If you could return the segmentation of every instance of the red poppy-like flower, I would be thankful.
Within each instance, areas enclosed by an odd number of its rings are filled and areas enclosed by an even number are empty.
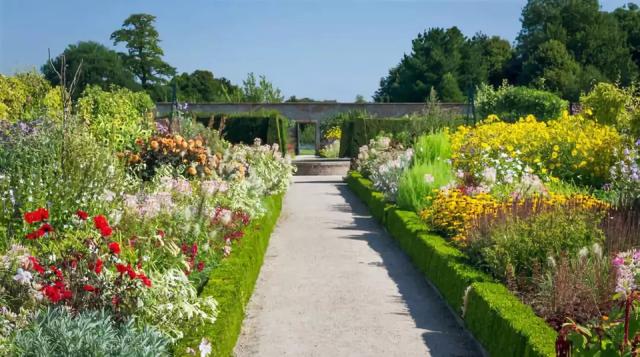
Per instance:
[[[127,266],[126,266],[123,264],[118,263],[117,265],[116,263],[116,268],[117,272],[122,274],[128,271]]]
[[[165,236],[165,232],[162,230],[157,230],[157,233],[156,233],[162,240]]]
[[[42,290],[44,294],[51,302],[56,303],[62,300],[66,299],[70,299],[72,296],[72,292],[65,287],[61,281],[56,281],[53,285],[49,285],[45,286]]]
[[[44,268],[40,265],[36,258],[32,256],[31,255],[28,259],[33,267],[34,270],[41,274],[44,274],[45,272]]]
[[[94,270],[96,274],[100,274],[102,270],[103,266],[103,262],[99,257],[96,261],[95,265],[93,269]]]
[[[99,227],[100,232],[103,237],[107,237],[111,236],[111,235],[113,231],[111,227],[109,226],[104,226],[100,228]]]
[[[24,213],[24,218],[27,223],[31,224],[45,220],[49,218],[49,211],[43,208],[39,208],[34,211]]]
[[[37,230],[29,233],[24,237],[29,240],[35,240],[42,237],[45,234],[39,229]]]
[[[197,265],[196,269],[200,272],[204,269],[205,265],[203,261],[200,261]]]
[[[89,292],[96,292],[97,290],[98,289],[93,286],[88,284],[87,284],[83,286],[83,290]]]
[[[150,287],[152,286],[152,282],[151,281],[144,273],[140,273],[139,275],[138,273],[138,278],[141,280],[146,287]]]
[[[85,220],[87,220],[89,216],[88,213],[82,210],[77,210],[76,213],[77,217],[84,221]]]
[[[75,270],[76,268],[77,270],[78,262],[78,261],[74,259],[75,260],[73,260],[70,262],[71,268]]]
[[[135,279],[137,276],[136,272],[133,269],[129,264],[127,267],[128,268],[127,273],[130,279]]]
[[[108,247],[111,252],[116,255],[120,254],[121,250],[119,244],[116,242],[112,242],[108,244]]]
[[[118,306],[120,302],[120,298],[116,295],[115,294],[112,298],[112,301],[111,301],[114,306]]]
[[[94,222],[95,228],[100,229],[103,227],[109,226],[109,224],[105,216],[103,215],[98,215],[93,218]]]
[[[53,232],[53,227],[48,223],[44,223],[38,230],[43,232],[43,235],[47,233]]]
[[[63,277],[62,271],[56,267],[54,266],[50,266],[50,270],[60,279],[64,278]]]

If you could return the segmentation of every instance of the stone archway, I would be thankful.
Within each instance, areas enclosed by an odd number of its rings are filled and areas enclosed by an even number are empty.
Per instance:
[[[295,151],[296,155],[300,155],[300,141],[302,129],[301,128],[302,125],[315,125],[315,145],[314,143],[315,151],[315,155],[319,155],[321,137],[319,121],[317,120],[309,120],[299,119],[295,121],[295,132],[296,144]]]

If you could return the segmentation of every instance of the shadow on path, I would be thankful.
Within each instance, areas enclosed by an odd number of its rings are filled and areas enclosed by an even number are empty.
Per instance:
[[[452,312],[435,289],[426,281],[424,276],[413,266],[409,258],[370,214],[367,207],[356,197],[346,185],[338,185],[338,189],[347,203],[346,205],[337,205],[332,208],[345,212],[353,212],[353,225],[334,228],[341,230],[353,230],[355,234],[345,236],[342,238],[366,241],[370,247],[378,253],[382,259],[382,263],[376,262],[368,263],[370,266],[385,268],[389,276],[396,283],[400,296],[390,296],[390,298],[403,302],[407,308],[407,312],[399,312],[395,314],[410,315],[417,328],[427,330],[422,336],[425,344],[429,349],[432,356],[482,356],[481,348],[464,329],[460,326]],[[458,348],[451,348],[452,340],[459,343]]]

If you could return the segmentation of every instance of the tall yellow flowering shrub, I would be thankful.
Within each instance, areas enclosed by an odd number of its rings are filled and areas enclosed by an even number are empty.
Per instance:
[[[527,166],[536,174],[543,177],[555,177],[567,180],[572,180],[579,184],[600,185],[608,181],[610,166],[615,162],[615,152],[622,148],[623,138],[615,128],[592,121],[581,116],[570,116],[565,112],[560,118],[542,123],[532,116],[528,116],[515,123],[501,122],[497,116],[491,116],[477,126],[462,126],[451,136],[454,167],[479,178],[486,167],[493,166],[504,157],[515,159]],[[500,166],[495,168],[500,173]]]
[[[431,228],[449,237],[459,244],[464,245],[468,237],[469,232],[485,221],[490,221],[518,214],[523,210],[533,215],[557,207],[574,207],[584,210],[602,210],[606,208],[606,204],[590,196],[579,194],[566,195],[551,193],[533,195],[527,198],[509,198],[501,202],[488,193],[469,194],[460,188],[441,190],[435,193],[432,206],[421,212],[421,218],[427,222]]]

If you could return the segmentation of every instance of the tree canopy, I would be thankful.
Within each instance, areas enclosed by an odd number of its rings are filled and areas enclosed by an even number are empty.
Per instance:
[[[389,74],[381,80],[380,87],[373,98],[377,101],[408,102],[424,101],[432,87],[437,91],[442,101],[463,101],[472,89],[484,82],[498,87],[503,81],[551,91],[569,100],[578,100],[581,93],[587,91],[596,83],[604,81],[629,85],[639,78],[640,62],[640,7],[632,2],[612,12],[602,11],[598,0],[529,0],[523,9],[521,18],[522,26],[513,49],[508,41],[496,36],[489,36],[481,33],[469,38],[465,37],[456,26],[448,29],[432,28],[420,34],[413,40],[411,53],[403,56],[398,65],[390,69]]]
[[[81,69],[78,73],[78,78],[75,90],[72,94],[77,99],[88,85],[96,85],[105,90],[114,85],[134,90],[138,90],[142,87],[135,80],[133,73],[125,66],[121,58],[116,51],[112,50],[101,44],[91,41],[82,41],[75,44],[71,44],[59,55],[49,62],[42,65],[41,70],[47,80],[54,86],[60,85],[60,80],[59,75],[62,63],[62,57],[64,56],[66,65],[65,80],[68,85],[71,81],[81,65]]]
[[[176,70],[162,59],[164,53],[159,44],[160,43],[159,34],[154,25],[156,17],[149,14],[132,14],[123,23],[122,28],[112,33],[111,38],[116,46],[120,43],[124,43],[127,49],[127,53],[122,54],[125,63],[138,79],[143,87],[147,89],[155,85],[165,83],[166,79],[176,73]]]

